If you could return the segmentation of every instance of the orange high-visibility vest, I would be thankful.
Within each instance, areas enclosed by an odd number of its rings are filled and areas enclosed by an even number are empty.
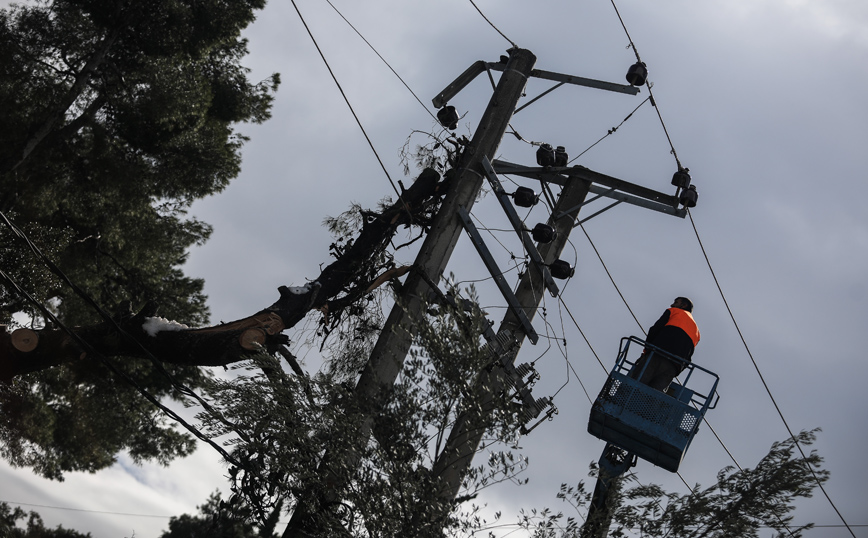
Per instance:
[[[700,335],[697,325],[691,313],[687,311],[677,308],[668,308],[670,315],[666,325],[680,328],[689,336],[693,343],[694,347],[699,343]]]

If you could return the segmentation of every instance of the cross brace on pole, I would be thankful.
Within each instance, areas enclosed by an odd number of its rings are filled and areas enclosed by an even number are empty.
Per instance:
[[[483,392],[482,404],[463,410],[457,418],[444,447],[435,462],[431,473],[440,480],[440,493],[444,499],[454,499],[458,492],[463,478],[471,464],[495,405],[493,397],[506,382],[504,371],[498,367],[481,371],[476,382],[476,389]],[[578,215],[579,206],[588,194],[589,182],[581,180],[567,181],[548,223],[557,230],[557,235],[553,242],[539,246],[540,255],[545,263],[550,263],[559,257],[568,240]],[[541,273],[532,264],[523,275],[515,295],[521,304],[528,319],[532,320],[538,309],[543,285]],[[525,335],[519,318],[510,309],[506,314],[497,332],[499,342],[512,340],[501,362],[514,363]],[[554,215],[568,208],[574,208],[566,218],[555,219]]]
[[[519,320],[525,333],[532,343],[537,344],[538,336],[517,299],[483,240],[469,214],[463,207],[459,207],[458,214],[462,221],[464,227],[477,251],[493,278],[495,283],[507,302],[510,308]]]
[[[533,263],[535,263],[542,274],[547,288],[553,296],[557,296],[559,292],[558,287],[544,263],[532,239],[528,234],[523,223],[509,199],[509,195],[504,190],[489,160],[484,157],[482,164],[487,178],[496,196],[512,225],[522,242],[526,251],[530,257]]]

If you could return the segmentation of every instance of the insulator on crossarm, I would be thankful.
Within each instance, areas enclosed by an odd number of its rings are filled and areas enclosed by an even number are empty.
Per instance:
[[[553,262],[548,266],[552,277],[557,279],[564,280],[574,276],[575,270],[567,261],[559,259]]]
[[[542,223],[537,223],[531,232],[533,240],[539,243],[546,244],[552,242],[557,236],[556,230],[550,225]]]
[[[448,105],[440,109],[437,114],[437,117],[442,126],[450,130],[456,130],[459,118],[458,114],[454,106]]]
[[[555,165],[556,160],[555,157],[555,152],[553,148],[550,144],[544,143],[539,146],[539,147],[536,153],[536,159],[539,166],[546,167]]]
[[[644,62],[638,62],[629,67],[626,77],[627,81],[633,86],[643,86],[646,82],[648,73],[647,68]]]
[[[686,189],[690,185],[691,181],[691,177],[689,173],[689,169],[679,167],[679,170],[672,176],[671,184],[677,187],[682,189]]]
[[[516,366],[516,373],[518,377],[522,379],[528,375],[533,369],[528,363],[523,363]]]
[[[691,185],[682,192],[679,198],[679,202],[686,208],[691,208],[696,206],[698,199],[698,194],[695,186]]]
[[[569,159],[568,155],[564,146],[558,146],[555,150],[555,161],[554,166],[561,167],[566,167]]]
[[[535,206],[539,201],[539,194],[536,193],[531,189],[527,187],[518,187],[512,195],[515,205],[526,208]]]

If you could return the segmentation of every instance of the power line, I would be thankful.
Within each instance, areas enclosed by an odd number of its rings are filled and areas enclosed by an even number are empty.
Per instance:
[[[437,118],[404,80],[377,50],[345,16],[334,6],[330,0],[325,0],[332,8],[356,33],[383,62],[393,73],[426,111],[437,122]]]
[[[243,439],[249,442],[248,437],[233,424],[215,410],[201,397],[188,387],[178,382],[143,344],[129,334],[88,294],[78,286],[32,242],[25,232],[12,222],[4,212],[0,211],[0,220],[13,234],[24,242],[38,259],[44,264],[90,306],[123,338],[139,348],[159,373],[165,377],[179,393],[193,398],[201,404],[205,411],[236,433]],[[88,354],[99,359],[104,365],[131,385],[144,397],[173,420],[179,423],[192,434],[215,449],[226,461],[244,469],[232,456],[197,428],[187,422],[179,415],[160,402],[134,379],[114,365],[107,357],[92,346],[79,335],[64,324],[47,308],[24,289],[4,271],[0,268],[0,278],[37,308],[47,318],[85,349]]]
[[[48,319],[68,335],[87,351],[88,355],[98,358],[109,369],[134,387],[139,393],[173,420],[177,422],[199,439],[209,444],[229,462],[238,467],[245,468],[221,447],[195,427],[188,423],[176,413],[163,404],[140,385],[134,379],[111,363],[106,357],[64,324],[59,319],[8,275],[4,270],[0,269],[0,278],[10,287],[26,298],[30,302]]]
[[[515,42],[511,40],[500,30],[491,22],[476,4],[473,0],[469,0],[473,6],[491,27],[495,30],[505,39],[510,43],[513,48],[518,48]]]
[[[26,506],[60,510],[111,515],[116,515],[132,517],[141,517],[154,518],[169,519],[175,516],[130,513],[95,510],[45,505],[39,504],[0,500],[0,503],[4,503],[13,505]]]
[[[644,334],[647,335],[647,333],[630,306],[629,305],[619,287],[616,283],[612,275],[602,257],[600,253],[581,222],[578,222],[578,225],[582,230],[588,240],[601,263],[605,271],[620,297],[635,321]]]
[[[616,126],[609,129],[605,135],[592,144],[578,155],[569,161],[568,164],[577,160],[590,150],[609,136],[615,133],[625,122],[629,120],[638,109],[651,99],[650,96],[644,100],[637,106]]]
[[[382,169],[396,194],[401,201],[406,206],[401,194],[383,162],[364,127],[337,78],[308,25],[296,4],[295,0],[291,0],[294,7],[300,19],[331,76],[358,125]]]
[[[764,387],[788,433],[794,441],[796,447],[805,461],[807,457],[793,432],[785,418],[764,377],[747,343],[730,307],[699,235],[695,222],[689,209],[688,213],[696,238],[719,293],[744,347]],[[823,494],[838,516],[843,524],[854,538],[856,537],[852,530],[835,504],[832,500],[811,466],[807,465],[808,469],[813,476]]]
[[[625,305],[633,316],[643,333],[645,332],[626,300],[608,269],[600,253],[591,239],[584,227],[579,223],[582,229],[597,255],[612,283],[615,287],[622,299]],[[707,418],[703,417],[704,422],[709,428],[719,443],[739,470],[744,470],[726,445],[711,425]],[[677,471],[677,475],[688,490],[693,491],[687,482],[681,473]],[[781,521],[782,524],[792,536],[793,534],[788,525]]]
[[[649,92],[649,98],[653,107],[655,108],[660,122],[670,146],[671,152],[675,159],[679,170],[683,168],[678,157],[667,128],[653,95],[652,88],[653,84],[648,80],[646,84]],[[638,62],[643,63],[641,59],[637,48],[632,38],[616,5],[614,0],[611,0],[612,5],[629,41],[630,46],[633,50]]]

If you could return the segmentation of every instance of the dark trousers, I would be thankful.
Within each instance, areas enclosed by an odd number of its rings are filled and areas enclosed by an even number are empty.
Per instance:
[[[656,354],[652,357],[649,363],[646,353],[643,353],[632,368],[629,375],[633,379],[638,379],[640,382],[660,391],[665,391],[669,386],[673,379],[683,370],[683,365]],[[638,374],[642,372],[643,366],[645,369],[640,379]]]

